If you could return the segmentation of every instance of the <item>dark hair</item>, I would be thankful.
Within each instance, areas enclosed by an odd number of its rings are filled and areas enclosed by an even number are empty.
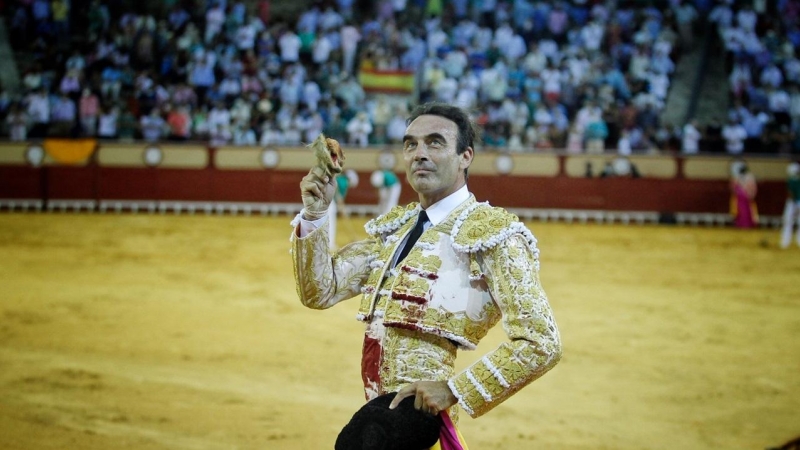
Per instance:
[[[458,131],[456,147],[457,154],[463,154],[469,146],[474,149],[474,142],[478,135],[476,127],[470,119],[467,113],[462,108],[443,103],[431,102],[417,106],[411,113],[406,122],[408,125],[421,115],[433,115],[442,117],[455,123],[457,127]]]

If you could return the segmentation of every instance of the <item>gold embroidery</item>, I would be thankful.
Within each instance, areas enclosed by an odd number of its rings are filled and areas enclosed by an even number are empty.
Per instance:
[[[472,411],[473,418],[485,413],[517,391],[546,372],[556,364],[561,354],[560,339],[545,295],[540,285],[535,267],[535,256],[522,235],[513,235],[502,244],[484,251],[482,265],[486,273],[486,280],[497,303],[504,312],[504,327],[511,340],[502,344],[486,356],[496,371],[495,375],[481,360],[456,377],[460,392],[460,401]],[[475,386],[469,381],[468,372],[481,386]],[[487,402],[479,390],[491,397],[491,402]],[[502,386],[501,378],[509,387]]]
[[[439,235],[436,231],[428,230],[422,234],[418,240],[420,242],[430,244],[437,244],[439,241]]]
[[[399,328],[387,328],[384,343],[384,353],[380,370],[383,392],[395,392],[410,383],[421,380],[443,381],[453,377],[456,354],[456,349],[454,345],[446,340],[432,335]]]
[[[419,258],[418,267],[422,270],[431,273],[436,273],[441,268],[442,262],[441,258],[436,255],[427,255]]]
[[[462,224],[453,239],[458,246],[473,248],[479,241],[485,244],[495,239],[495,245],[501,241],[501,233],[506,232],[513,223],[519,221],[518,217],[508,212],[501,208],[492,207],[481,205],[468,215],[466,220]]]
[[[375,240],[366,240],[349,244],[332,255],[329,250],[327,227],[322,227],[299,239],[293,231],[291,239],[293,262],[293,269],[299,298],[304,305],[316,309],[328,308],[341,301],[358,295],[361,287],[365,282],[369,273],[369,264],[375,258],[377,249]]]
[[[416,209],[419,203],[413,202],[404,206],[396,206],[387,213],[383,215],[371,220],[365,224],[365,228],[369,234],[374,236],[378,234],[388,234],[393,233],[404,225],[411,222],[412,226],[415,221],[411,220],[413,216],[408,213]]]
[[[417,277],[413,277],[406,273],[404,273],[399,277],[395,287],[394,292],[422,297],[427,296],[430,288],[430,281],[426,279]]]
[[[402,239],[414,224],[409,213],[417,208],[416,204],[398,208],[371,223],[382,239],[332,255],[327,254],[327,234],[315,231],[303,239],[292,238],[292,250],[299,294],[304,304],[316,308],[328,307],[365,287],[358,312],[367,318],[373,310],[382,312],[386,328],[380,372],[383,392],[396,391],[411,382],[421,380],[449,380],[465,410],[475,417],[485,413],[554,366],[561,356],[560,338],[545,294],[539,282],[537,256],[532,235],[519,224],[517,217],[500,209],[476,204],[472,197],[439,224],[425,232],[404,263],[404,267],[388,270],[388,266]],[[480,301],[466,309],[454,311],[424,304],[390,298],[389,291],[430,301],[437,288],[437,278],[445,262],[442,258],[447,258],[448,268],[454,264],[465,278],[469,276],[472,282],[463,287],[470,293],[463,301]],[[509,339],[463,372],[454,376],[455,342],[466,348],[473,348],[501,318]],[[458,219],[469,207],[471,212]],[[452,244],[456,250],[446,248]]]

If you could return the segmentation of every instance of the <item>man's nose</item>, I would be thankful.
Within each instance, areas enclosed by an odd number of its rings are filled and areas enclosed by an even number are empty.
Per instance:
[[[420,143],[416,148],[414,152],[413,153],[413,159],[415,160],[419,160],[428,159],[428,149],[427,144],[423,143]]]

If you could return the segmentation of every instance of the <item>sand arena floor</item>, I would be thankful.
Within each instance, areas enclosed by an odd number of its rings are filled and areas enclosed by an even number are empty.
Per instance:
[[[304,309],[296,299],[288,251],[289,218],[150,215],[0,214],[0,449],[263,449],[302,450],[331,449],[338,431],[363,401],[358,370],[362,326],[354,320],[357,302],[351,301],[325,312]],[[462,418],[461,428],[472,449],[763,449],[800,435],[800,249],[778,250],[778,230],[746,231],[681,227],[531,224],[542,252],[541,274],[563,336],[564,358],[554,370],[481,419]],[[361,217],[339,221],[340,243],[364,236]],[[460,353],[460,367],[465,366],[504,337],[498,326],[476,352]]]

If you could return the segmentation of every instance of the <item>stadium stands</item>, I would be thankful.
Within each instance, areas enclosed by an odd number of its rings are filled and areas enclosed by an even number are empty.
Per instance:
[[[214,145],[297,144],[322,130],[342,141],[349,140],[348,123],[365,111],[373,125],[368,141],[372,144],[391,142],[386,125],[394,114],[401,116],[406,105],[428,100],[450,101],[475,111],[475,118],[484,128],[484,145],[518,152],[540,150],[650,152],[679,150],[680,125],[660,121],[678,60],[691,43],[705,2],[679,1],[499,1],[496,8],[481,9],[476,2],[402,1],[364,2],[364,9],[350,1],[308,2],[308,8],[276,21],[277,1],[182,1],[139,14],[119,7],[120,2],[90,1],[85,11],[61,12],[65,2],[36,1],[7,8],[8,38],[18,57],[22,89],[5,91],[0,109],[10,140],[52,136],[95,136],[105,138],[211,141]],[[416,74],[415,91],[386,110],[379,109],[379,96],[367,94],[358,77],[360,69]],[[85,31],[69,24],[73,22],[85,25]],[[380,83],[399,82],[386,76]]]

